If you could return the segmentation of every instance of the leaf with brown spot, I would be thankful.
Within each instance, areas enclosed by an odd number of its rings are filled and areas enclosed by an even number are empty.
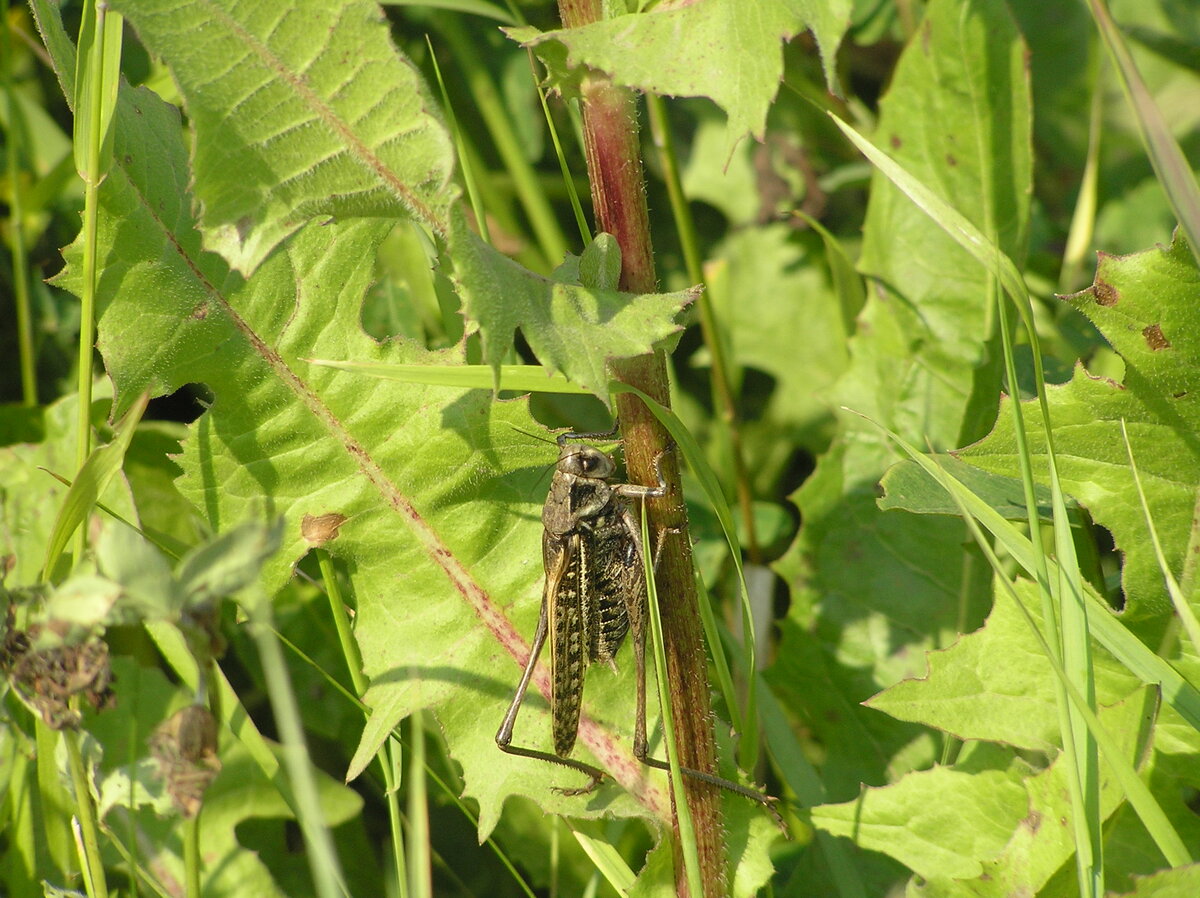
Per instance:
[[[1163,612],[1163,580],[1148,537],[1143,513],[1128,466],[1120,425],[1125,421],[1149,506],[1169,563],[1178,578],[1182,574],[1200,475],[1200,357],[1200,272],[1186,243],[1179,237],[1170,245],[1123,256],[1101,255],[1095,282],[1121,301],[1107,305],[1092,301],[1089,290],[1063,298],[1089,317],[1126,363],[1123,384],[1092,377],[1080,366],[1069,383],[1048,388],[1055,443],[1064,486],[1112,535],[1125,560],[1122,576],[1128,621]],[[1002,407],[994,432],[960,454],[961,458],[993,472],[1019,476],[1010,414]],[[1042,437],[1035,431],[1030,434],[1035,455],[1046,451]]]

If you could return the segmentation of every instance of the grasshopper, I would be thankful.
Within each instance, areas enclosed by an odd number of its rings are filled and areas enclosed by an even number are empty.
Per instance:
[[[601,769],[569,757],[577,737],[585,669],[591,661],[611,664],[626,634],[632,630],[637,689],[633,753],[642,764],[666,770],[667,763],[649,756],[646,729],[645,624],[647,601],[641,530],[630,508],[633,501],[666,496],[668,487],[661,470],[662,452],[654,459],[658,483],[654,486],[610,482],[617,468],[609,456],[591,445],[570,445],[580,440],[612,437],[615,429],[607,433],[563,433],[558,436],[559,456],[542,516],[545,581],[541,609],[528,660],[510,706],[495,737],[498,747],[507,753],[543,760],[586,773],[591,779],[583,788],[559,790],[568,795],[585,794],[597,788],[605,775]],[[511,744],[516,718],[547,637],[550,641],[551,671],[551,708],[554,754]],[[771,807],[769,797],[721,777],[688,768],[680,768],[685,775],[726,788]]]

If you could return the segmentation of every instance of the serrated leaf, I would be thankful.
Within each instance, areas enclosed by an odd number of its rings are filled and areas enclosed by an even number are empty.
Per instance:
[[[496,403],[489,391],[371,380],[307,361],[313,357],[346,358],[379,365],[461,365],[462,347],[433,354],[401,339],[379,344],[363,332],[359,317],[363,296],[374,275],[375,250],[392,225],[375,220],[304,227],[247,280],[230,271],[219,257],[203,251],[188,212],[185,156],[176,116],[148,93],[123,91],[117,133],[120,177],[110,177],[101,188],[100,251],[109,262],[102,280],[99,344],[121,397],[148,386],[158,394],[201,380],[215,396],[210,408],[187,429],[179,487],[218,533],[270,510],[284,518],[284,547],[263,566],[262,584],[272,591],[291,576],[293,564],[310,549],[302,528],[307,515],[338,514],[345,522],[325,548],[349,572],[358,609],[355,632],[372,686],[367,698],[374,711],[355,762],[360,770],[400,719],[417,709],[432,708],[464,773],[465,794],[479,803],[481,833],[491,830],[509,794],[529,795],[545,810],[585,817],[640,816],[665,820],[671,807],[660,777],[646,772],[632,755],[633,664],[626,664],[615,683],[610,670],[592,670],[577,754],[593,756],[617,781],[590,796],[563,796],[552,788],[575,785],[568,770],[499,754],[493,739],[528,650],[540,600],[540,480],[554,453],[516,431],[536,429],[524,402]],[[549,745],[548,674],[539,666],[516,732],[524,744]],[[72,248],[64,284],[77,284],[78,249]],[[745,850],[761,850],[757,835]]]
[[[1164,870],[1142,877],[1137,877],[1135,886],[1131,891],[1111,892],[1112,898],[1190,898],[1200,892],[1200,863]]]
[[[820,47],[829,90],[837,92],[833,58],[850,19],[851,3],[840,0],[817,2],[802,0],[749,4],[735,0],[707,0],[695,3],[659,7],[647,13],[620,16],[580,27],[542,33],[533,28],[505,28],[510,37],[530,47],[546,63],[556,86],[573,90],[589,69],[603,72],[618,84],[666,96],[708,96],[729,115],[727,150],[748,133],[761,140],[764,134],[767,114],[783,75],[782,42],[811,27]]]
[[[1200,475],[1200,340],[1200,323],[1194,299],[1200,287],[1200,274],[1187,247],[1178,239],[1169,249],[1158,248],[1122,258],[1103,256],[1094,286],[1069,299],[1092,319],[1126,361],[1124,384],[1091,377],[1080,367],[1068,383],[1047,388],[1059,468],[1065,489],[1089,510],[1096,522],[1108,528],[1125,559],[1122,575],[1127,623],[1163,612],[1168,602],[1128,463],[1120,425],[1126,421],[1132,451],[1142,475],[1147,500],[1169,564],[1177,577],[1182,573]],[[993,432],[958,456],[986,470],[1013,476],[1018,470],[1011,415],[1002,409]],[[1031,432],[1029,446],[1035,457],[1045,455],[1045,442],[1040,433]]]
[[[532,273],[484,243],[470,231],[462,214],[454,213],[452,241],[455,270],[467,315],[479,325],[484,357],[498,373],[518,326],[541,364],[551,373],[559,372],[608,403],[608,361],[650,353],[657,344],[679,334],[682,329],[674,318],[695,299],[697,288],[673,293],[634,295],[554,281]]]
[[[833,834],[852,837],[862,847],[886,852],[923,877],[934,875],[951,879],[974,879],[983,873],[981,859],[993,857],[1001,851],[1028,810],[1027,796],[1014,772],[982,771],[968,774],[943,766],[910,774],[893,785],[866,789],[860,800],[839,805],[827,805],[812,809],[813,824]]]
[[[1002,898],[1031,889],[1034,894],[1073,856],[1076,848],[1062,758],[1043,770],[1030,769],[1022,760],[985,746],[981,752],[966,751],[955,766],[910,773],[892,785],[865,789],[858,800],[813,809],[813,824],[833,834],[853,837],[859,846],[881,851],[901,861],[926,881],[910,893],[925,896],[969,895]],[[1132,755],[1141,733],[1145,694],[1139,691],[1132,699],[1102,713],[1101,720]],[[1121,805],[1123,796],[1113,776],[1102,778],[1100,814],[1106,818]]]
[[[855,795],[859,782],[880,782],[899,766],[932,764],[941,749],[918,726],[881,719],[859,708],[859,703],[901,677],[920,675],[923,653],[982,623],[991,599],[990,573],[969,548],[964,525],[948,518],[879,511],[875,484],[898,455],[882,435],[856,416],[842,414],[831,446],[795,497],[804,523],[795,545],[776,567],[792,586],[792,606],[770,682],[780,700],[803,717],[828,751],[821,771],[831,799]],[[872,182],[860,268],[872,286],[855,322],[845,374],[823,393],[830,409],[851,408],[923,447],[953,448],[983,432],[993,417],[1000,376],[993,348],[994,308],[988,273],[880,174]],[[934,0],[896,67],[873,139],[1015,259],[1024,256],[1031,181],[1031,117],[1024,46],[1005,5],[993,0]]]
[[[929,669],[925,677],[900,681],[869,700],[866,704],[900,719],[926,724],[965,740],[988,740],[1037,751],[1054,750],[1059,744],[1059,718],[1056,708],[1053,670],[1025,621],[1008,598],[998,599],[985,625],[979,631],[963,636],[950,648],[927,654]],[[1108,705],[1122,701],[1142,684],[1099,649],[1094,656],[1098,703]],[[1035,618],[1040,612],[1039,596],[1028,581],[1019,581],[1016,589]]]
[[[195,134],[192,165],[205,247],[220,253],[234,269],[249,275],[284,238],[316,216],[410,216],[434,231],[446,232],[448,209],[458,193],[449,180],[454,164],[452,142],[417,70],[393,45],[378,5],[362,0],[300,0],[283,5],[242,4],[226,0],[176,3],[166,7],[154,0],[117,0],[112,5],[126,16],[149,51],[166,61],[182,93]]]

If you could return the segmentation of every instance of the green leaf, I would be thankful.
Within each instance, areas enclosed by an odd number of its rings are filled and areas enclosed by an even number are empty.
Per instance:
[[[142,536],[127,526],[107,522],[95,542],[96,563],[101,573],[122,587],[122,605],[130,611],[131,623],[172,618],[183,605],[183,596],[166,557]]]
[[[1120,424],[1126,422],[1133,454],[1142,474],[1148,502],[1171,570],[1182,573],[1200,475],[1200,404],[1200,320],[1193,297],[1200,288],[1200,274],[1187,247],[1177,238],[1170,248],[1157,248],[1127,257],[1102,256],[1093,287],[1068,299],[1094,321],[1126,362],[1124,384],[1091,377],[1079,367],[1069,383],[1047,388],[1063,485],[1112,536],[1125,557],[1122,578],[1127,623],[1161,613],[1167,599],[1126,457]],[[1002,412],[991,435],[960,453],[962,459],[986,470],[1012,476],[1017,471],[1011,416]],[[1044,439],[1036,432],[1029,434],[1034,455],[1045,455]]]
[[[859,800],[838,805],[824,805],[812,811],[813,824],[835,835],[852,836],[860,847],[889,853],[920,876],[954,879],[976,879],[984,873],[981,861],[999,854],[1028,811],[1028,798],[1014,771],[989,770],[970,773],[939,767],[909,774],[894,785],[865,789]]]
[[[853,835],[860,846],[887,853],[927,881],[912,893],[926,897],[969,894],[989,898],[1003,898],[1025,889],[1039,890],[1073,855],[1076,849],[1062,756],[1040,771],[1005,750],[984,744],[965,751],[953,768],[941,767],[908,774],[892,785],[865,789],[858,800],[813,809],[813,824],[836,835]],[[1102,722],[1132,756],[1137,752],[1146,708],[1142,691],[1129,700],[1101,713]],[[1100,812],[1107,819],[1124,799],[1114,777],[1103,781]]]
[[[166,8],[153,0],[117,0],[112,5],[126,16],[150,52],[166,61],[182,93],[195,134],[192,165],[205,247],[220,253],[234,269],[249,275],[283,239],[314,217],[409,216],[436,232],[448,232],[448,210],[458,191],[449,181],[454,164],[451,140],[417,69],[394,47],[377,5],[363,0],[302,0],[270,8],[221,0],[217,3],[187,2]]]
[[[601,233],[585,248],[578,261],[579,282],[582,286],[593,289],[612,291],[617,290],[621,271],[621,256],[619,244],[611,234]]]
[[[77,527],[82,524],[112,480],[122,468],[125,453],[150,397],[143,395],[132,406],[118,426],[111,442],[94,450],[74,479],[62,503],[49,541],[43,566],[42,579],[48,581],[57,561]]]
[[[831,801],[856,795],[859,782],[883,782],[897,767],[932,764],[942,752],[935,738],[914,725],[888,721],[860,708],[860,703],[886,685],[923,673],[923,653],[981,625],[991,600],[991,577],[975,552],[964,547],[968,535],[960,520],[879,510],[875,485],[898,456],[880,433],[855,415],[840,414],[831,446],[795,497],[804,524],[794,545],[775,567],[792,587],[792,604],[775,665],[766,675],[779,701],[803,719],[826,750],[822,773]],[[845,373],[822,394],[829,407],[856,410],[914,443],[948,450],[982,434],[994,419],[999,380],[989,273],[880,173],[873,178],[859,267],[871,285],[856,319]],[[941,198],[1018,259],[1024,257],[1031,182],[1031,120],[1024,46],[1003,3],[986,1],[932,0],[917,33],[905,49],[881,106],[874,139]]]
[[[901,719],[930,725],[963,740],[988,740],[1037,751],[1055,750],[1059,745],[1059,719],[1055,706],[1054,673],[1025,621],[1009,600],[998,600],[983,628],[961,637],[949,649],[928,653],[929,672],[923,677],[901,681],[868,700],[867,705]],[[1104,652],[1097,650],[1095,658],[1098,703],[1108,706],[1123,700],[1142,686],[1141,682]],[[1022,580],[1018,590],[1035,620],[1040,616],[1040,603],[1030,582]]]
[[[674,318],[694,300],[697,288],[673,293],[634,295],[550,280],[529,271],[491,248],[468,229],[464,216],[455,212],[451,241],[456,275],[467,315],[479,325],[484,357],[497,373],[511,346],[514,332],[519,327],[537,358],[550,374],[558,372],[608,402],[608,361],[645,354],[682,331]]]
[[[210,542],[195,549],[182,560],[177,573],[180,588],[191,605],[203,605],[233,594],[245,588],[255,581],[261,568],[278,549],[282,538],[281,522],[268,526],[252,519],[219,535]]]
[[[647,13],[625,15],[576,28],[543,33],[529,27],[505,29],[509,36],[534,50],[550,70],[552,83],[569,90],[577,86],[588,70],[600,70],[618,84],[666,96],[708,96],[729,114],[726,156],[747,132],[761,141],[765,130],[767,111],[775,97],[783,74],[782,43],[811,27],[820,47],[829,90],[837,91],[834,56],[849,22],[851,4],[845,0],[826,2],[795,0],[750,5],[736,0],[708,0],[702,3],[659,7]]]
[[[45,408],[43,415],[44,436],[39,443],[20,443],[0,448],[0,536],[0,555],[13,558],[7,579],[10,586],[32,584],[40,579],[56,518],[65,501],[68,487],[47,472],[69,476],[75,465],[78,402],[75,394],[70,394]],[[105,505],[130,520],[137,516],[128,486],[121,477],[113,477],[99,498]],[[100,398],[103,392],[98,388],[95,409],[108,405],[108,400]]]
[[[802,240],[788,226],[778,223],[736,230],[718,249],[709,268],[710,293],[716,318],[729,342],[729,355],[740,367],[734,373],[734,390],[744,389],[748,373],[770,376],[773,387],[764,408],[743,412],[742,438],[746,448],[747,462],[759,491],[768,491],[791,461],[797,445],[819,452],[827,445],[832,415],[825,394],[848,369],[847,330],[838,299],[823,269],[824,261],[811,240]],[[804,353],[796,352],[796,334],[804,333]]]
[[[658,775],[648,777],[632,754],[633,668],[592,670],[577,754],[596,758],[618,782],[590,796],[563,796],[553,787],[577,785],[568,770],[499,754],[493,737],[524,663],[540,600],[541,480],[555,453],[516,431],[537,429],[523,402],[495,402],[490,391],[377,381],[306,361],[313,357],[360,360],[369,364],[446,366],[463,362],[463,348],[430,353],[402,339],[379,343],[364,333],[359,319],[363,295],[374,277],[375,250],[392,225],[386,222],[338,222],[304,227],[245,280],[201,247],[188,211],[186,162],[176,116],[145,92],[123,92],[116,143],[124,177],[110,177],[101,188],[100,251],[110,262],[101,281],[100,346],[120,396],[148,387],[160,394],[200,380],[215,397],[205,413],[187,428],[178,486],[216,531],[225,532],[269,509],[283,517],[283,547],[265,563],[261,581],[270,592],[291,578],[295,562],[310,549],[302,528],[306,515],[337,514],[346,520],[325,548],[350,578],[372,714],[351,772],[360,772],[401,718],[423,707],[435,711],[452,755],[463,767],[465,794],[480,804],[479,830],[489,833],[510,794],[529,795],[545,810],[582,817],[637,816],[666,820],[670,802]],[[549,746],[548,677],[539,666],[516,735],[525,744]],[[65,284],[77,283],[78,251],[72,247]],[[744,849],[758,851],[763,841],[756,835]]]
[[[938,514],[958,516],[960,511],[958,506],[934,478],[913,461],[903,460],[890,467],[880,482],[885,494],[879,501],[879,507],[884,510],[898,509],[920,514]],[[937,456],[937,463],[983,501],[993,508],[1007,520],[1026,521],[1028,516],[1021,482],[1018,478],[989,473],[963,461],[953,454]],[[1050,490],[1040,485],[1034,485],[1038,516],[1044,522],[1051,521]],[[1078,509],[1077,503],[1068,502],[1068,508]]]

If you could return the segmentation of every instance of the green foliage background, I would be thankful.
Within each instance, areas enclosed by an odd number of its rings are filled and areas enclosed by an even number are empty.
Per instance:
[[[493,742],[536,623],[541,580],[539,513],[553,451],[525,435],[547,426],[604,429],[609,359],[669,350],[678,412],[734,500],[730,431],[710,384],[714,356],[694,324],[699,297],[666,193],[672,159],[644,140],[662,293],[633,297],[579,278],[577,236],[524,50],[560,94],[549,103],[572,175],[587,196],[571,101],[591,71],[664,97],[714,318],[736,395],[757,538],[749,579],[758,629],[765,755],[750,775],[784,798],[790,841],[753,805],[727,798],[730,891],[802,896],[1078,894],[1051,667],[946,498],[921,477],[883,431],[955,458],[991,505],[1018,518],[1020,472],[1008,403],[1027,400],[1038,372],[1019,346],[1021,384],[1005,385],[993,276],[857,153],[825,113],[851,122],[1019,264],[1034,295],[1056,443],[1084,576],[1134,634],[1196,684],[1196,648],[1178,635],[1120,432],[1124,420],[1168,566],[1190,588],[1196,533],[1200,274],[1148,162],[1084,5],[992,0],[901,3],[704,0],[557,32],[551,7],[453,4],[462,11],[347,1],[268,4],[111,0],[128,25],[110,171],[99,192],[97,348],[105,374],[91,416],[103,438],[143,395],[166,397],[132,433],[122,472],[99,498],[155,544],[123,542],[113,521],[93,525],[97,559],[77,560],[116,660],[118,708],[88,716],[111,869],[130,875],[116,847],[152,843],[145,888],[182,875],[182,836],[162,810],[144,746],[152,728],[191,697],[185,658],[164,634],[222,556],[239,559],[221,629],[230,646],[220,668],[232,683],[201,834],[206,894],[310,895],[315,886],[288,851],[297,806],[279,780],[276,709],[246,614],[284,638],[311,765],[352,895],[389,888],[389,822],[377,762],[390,738],[427,743],[434,894],[613,893],[581,846],[589,838],[613,847],[638,876],[631,895],[671,890],[668,784],[632,758],[633,664],[590,672],[578,756],[610,770],[614,781],[590,796],[563,795],[576,773],[499,754]],[[76,59],[64,12],[34,0],[32,20],[48,55],[8,54],[7,193],[22,192],[26,236],[35,312],[39,404],[21,406],[14,349],[6,354],[0,427],[0,543],[10,591],[38,583],[64,488],[37,468],[73,477],[74,408],[69,362],[85,268],[77,224],[69,125]],[[1200,845],[1196,723],[1104,649],[1096,652],[1096,703],[1185,844]],[[1111,7],[1186,155],[1197,158],[1200,19],[1187,3],[1128,1]],[[21,783],[32,789],[33,719],[11,696],[0,746],[8,771],[5,894],[40,895],[39,880],[74,886],[72,853],[22,820]],[[1171,869],[1110,776],[1101,785],[1106,885],[1119,894],[1192,894],[1197,867]],[[325,550],[355,615],[354,636],[369,683],[365,718],[351,698],[305,521],[324,514],[343,519]],[[725,636],[740,625],[737,582],[714,516],[688,482],[698,560]],[[501,364],[538,364],[595,396],[491,390]],[[1102,250],[1091,289],[1091,257],[1069,242],[1091,138],[1099,174],[1087,250]],[[519,742],[550,750],[544,671],[520,715]],[[490,365],[469,387],[446,387],[412,370]],[[239,524],[280,521],[278,551],[248,545]],[[374,379],[321,361],[408,367],[408,379]],[[470,171],[491,242],[466,211],[464,173]],[[1019,579],[1018,598],[1039,616],[1035,591]],[[729,776],[736,751],[717,724]]]

